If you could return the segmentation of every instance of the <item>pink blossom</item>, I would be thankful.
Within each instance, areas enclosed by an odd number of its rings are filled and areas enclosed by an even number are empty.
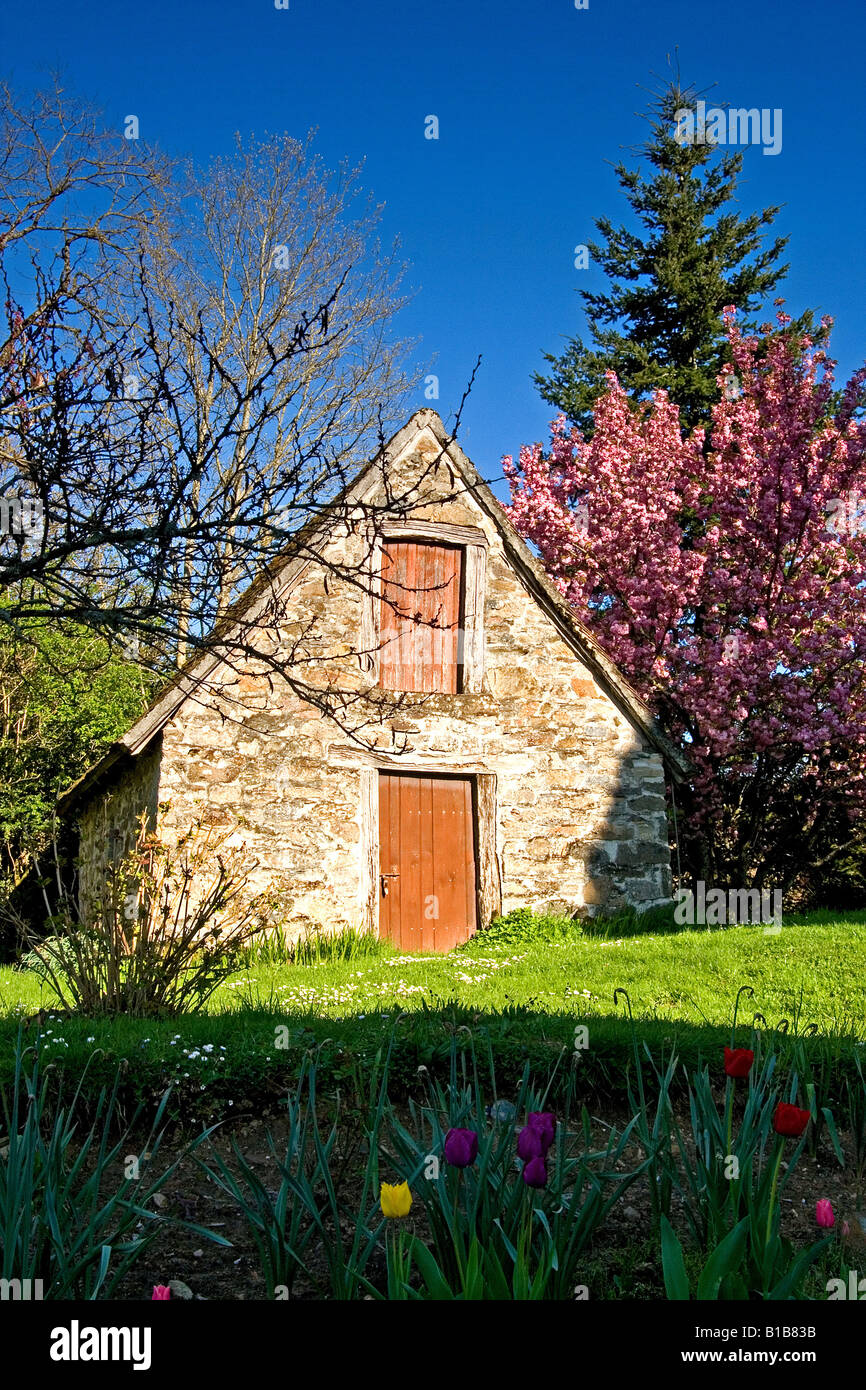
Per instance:
[[[550,445],[526,445],[502,463],[511,488],[510,517],[521,534],[536,545],[550,577],[686,753],[695,770],[680,825],[681,834],[710,842],[718,868],[752,872],[773,859],[773,825],[797,826],[799,861],[841,810],[855,835],[866,817],[866,524],[828,527],[828,518],[853,515],[838,500],[866,496],[866,421],[866,366],[853,376],[834,408],[833,363],[824,352],[779,331],[762,340],[742,337],[731,309],[724,316],[740,395],[726,400],[723,373],[707,430],[683,437],[676,405],[663,393],[634,408],[612,373],[595,406],[595,431],[588,441],[561,416],[552,422]],[[780,330],[791,321],[780,313]]]

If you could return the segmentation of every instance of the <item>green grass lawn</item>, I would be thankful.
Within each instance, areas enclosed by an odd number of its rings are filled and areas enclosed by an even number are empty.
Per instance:
[[[301,1049],[317,1046],[337,1076],[360,1069],[395,1028],[404,1076],[447,1055],[455,1030],[486,1031],[498,1054],[519,1070],[526,1058],[548,1063],[563,1047],[572,1052],[575,1024],[587,1024],[590,1045],[581,1059],[589,1080],[616,1090],[632,1048],[623,999],[614,1007],[614,989],[627,989],[639,1037],[661,1053],[675,1046],[685,1060],[716,1053],[730,1027],[735,996],[740,986],[752,986],[754,997],[741,1000],[739,1020],[748,1026],[758,1010],[772,1029],[787,1018],[790,1037],[813,1026],[840,1057],[866,1036],[866,913],[822,914],[790,919],[776,936],[757,926],[601,937],[583,934],[578,927],[480,935],[448,956],[401,956],[382,946],[369,953],[308,965],[253,961],[221,985],[201,1014],[151,1022],[124,1018],[96,1021],[66,1017],[46,1022],[40,1037],[40,1055],[77,1075],[89,1061],[89,1075],[105,1081],[121,1060],[129,1083],[138,1095],[156,1094],[171,1079],[187,1095],[228,1100],[233,1086],[241,1099],[266,1084],[282,1090]],[[51,1005],[50,993],[31,972],[0,969],[0,1074],[8,1074],[20,1021]],[[31,1024],[25,1036],[32,1042],[37,1026]]]
[[[740,985],[749,984],[755,989],[755,1005],[771,1024],[798,1014],[803,1025],[814,1022],[822,1032],[843,1032],[866,1022],[866,912],[840,918],[818,913],[789,923],[778,935],[767,935],[759,925],[600,939],[575,931],[559,937],[486,941],[483,931],[462,949],[446,955],[399,955],[382,946],[377,953],[310,965],[256,961],[228,979],[206,1005],[208,1015],[263,1009],[275,1016],[347,1018],[381,1011],[435,1009],[451,1003],[490,1013],[521,1005],[543,1014],[572,1014],[583,1020],[611,1013],[614,988],[628,989],[635,1018],[724,1025],[730,1022],[733,997]],[[0,1016],[5,1020],[51,1006],[51,994],[33,973],[0,968]]]
[[[220,989],[214,1010],[262,1003],[275,1012],[339,1018],[377,1010],[435,1008],[452,1001],[485,1013],[519,1005],[544,1014],[572,1014],[583,1021],[611,1013],[614,988],[628,989],[635,1018],[706,1024],[729,1024],[734,996],[741,983],[754,987],[756,1004],[772,1025],[799,1012],[805,1025],[814,1021],[822,1031],[843,1031],[866,1020],[866,916],[860,922],[790,925],[777,936],[764,935],[761,927],[600,940],[578,936],[566,941],[530,941],[486,949],[482,935],[467,949],[444,956],[397,956],[304,968],[255,965]]]

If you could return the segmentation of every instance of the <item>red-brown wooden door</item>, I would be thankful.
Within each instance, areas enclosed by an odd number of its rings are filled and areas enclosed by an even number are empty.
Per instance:
[[[472,935],[476,926],[476,867],[472,785],[470,779],[455,777],[429,777],[380,772],[379,778],[379,836],[380,842],[379,933],[405,951],[448,951]]]
[[[380,613],[379,682],[384,689],[404,692],[455,693],[459,690],[460,622],[463,552],[460,547],[427,542],[386,539],[383,545],[381,569],[382,593]]]

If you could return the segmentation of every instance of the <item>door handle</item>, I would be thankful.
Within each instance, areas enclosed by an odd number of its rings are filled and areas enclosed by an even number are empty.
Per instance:
[[[388,879],[399,877],[399,873],[395,872],[390,873],[380,873],[381,893],[383,897],[388,895]]]

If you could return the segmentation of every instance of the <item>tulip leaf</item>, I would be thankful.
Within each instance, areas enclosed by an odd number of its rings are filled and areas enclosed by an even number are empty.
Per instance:
[[[485,1271],[488,1290],[487,1298],[499,1301],[512,1301],[512,1291],[508,1282],[507,1276],[497,1255],[489,1250],[485,1262]]]
[[[721,1282],[719,1290],[719,1299],[725,1301],[748,1301],[749,1295],[748,1283],[738,1271],[725,1275]]]
[[[721,1282],[726,1275],[737,1271],[742,1262],[748,1236],[749,1218],[745,1217],[728,1233],[710,1255],[699,1277],[696,1296],[699,1301],[711,1301],[717,1299]]]
[[[663,1214],[660,1219],[663,1274],[668,1299],[672,1301],[688,1301],[690,1297],[689,1283],[685,1267],[681,1245],[667,1218]]]
[[[483,1279],[481,1271],[481,1258],[480,1249],[477,1239],[473,1239],[469,1251],[466,1268],[463,1295],[467,1300],[478,1301],[483,1297]]]
[[[845,1167],[845,1161],[844,1154],[841,1147],[835,1122],[832,1113],[827,1107],[823,1107],[822,1111],[836,1156],[841,1166]]]
[[[806,1270],[826,1247],[833,1242],[834,1237],[830,1235],[800,1253],[791,1265],[786,1274],[766,1296],[770,1300],[776,1301],[787,1300],[796,1290],[802,1277]]]
[[[505,1233],[501,1221],[497,1218],[494,1222],[495,1226],[499,1229],[502,1237],[503,1243],[509,1256],[516,1264],[518,1260],[518,1254],[516,1248]]]
[[[431,1253],[417,1237],[411,1236],[409,1249],[410,1253],[416,1264],[433,1301],[453,1301],[454,1294],[444,1277],[434,1257]]]

